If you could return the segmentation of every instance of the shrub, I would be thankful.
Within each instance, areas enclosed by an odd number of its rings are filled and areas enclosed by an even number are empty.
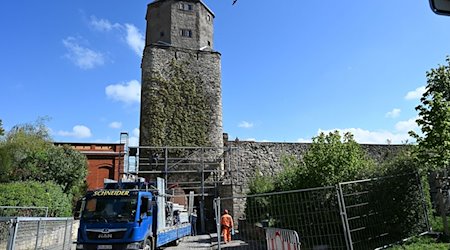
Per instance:
[[[34,181],[28,181],[24,182],[2,183],[0,185],[0,204],[3,206],[20,206],[43,207],[48,207],[49,211],[48,216],[57,217],[64,217],[71,216],[72,213],[71,208],[71,197],[64,193],[61,187],[52,182],[48,182],[42,183]]]

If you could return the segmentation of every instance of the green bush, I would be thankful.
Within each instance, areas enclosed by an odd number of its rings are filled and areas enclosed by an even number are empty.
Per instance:
[[[308,150],[301,159],[291,155],[285,155],[279,156],[284,169],[273,178],[260,177],[253,179],[250,184],[251,194],[266,193],[272,191],[284,191],[335,185],[340,182],[366,178],[372,175],[375,171],[376,164],[366,153],[354,139],[352,133],[346,133],[342,136],[338,131],[334,131],[327,134],[323,133],[313,138]],[[270,186],[272,190],[261,189],[256,187],[263,187]]]
[[[270,208],[270,197],[248,197],[246,205],[246,213],[248,222],[254,223],[269,218],[267,218],[266,214],[261,215],[250,211],[252,209],[256,207],[260,209],[260,211],[268,211]],[[272,179],[268,176],[263,176],[257,175],[252,181],[249,186],[249,191],[250,189],[249,195],[256,194],[269,193],[274,191],[274,184]]]
[[[72,212],[71,197],[64,193],[61,187],[52,182],[48,182],[42,183],[34,181],[27,181],[25,182],[1,183],[0,186],[0,204],[3,206],[21,206],[44,207],[48,207],[49,211],[48,216],[57,217],[66,217],[71,216]]]

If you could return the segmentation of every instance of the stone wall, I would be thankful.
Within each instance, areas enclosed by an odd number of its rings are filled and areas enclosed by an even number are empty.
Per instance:
[[[249,181],[257,175],[274,176],[281,172],[283,168],[281,161],[281,157],[285,155],[293,155],[301,159],[302,155],[308,150],[309,144],[307,143],[275,143],[271,142],[235,141],[230,141],[225,145],[235,148],[235,155],[231,159],[230,165],[232,168],[232,174],[227,176],[226,183],[231,182],[232,181],[235,186],[242,186],[242,192],[245,193],[248,191],[248,187]],[[361,146],[371,158],[378,162],[382,161],[391,155],[399,151],[404,145],[388,145],[362,144]],[[237,192],[241,187],[236,187],[234,193],[241,193],[241,192]]]
[[[147,22],[146,41],[147,46],[155,43],[162,42],[169,44],[174,47],[188,48],[196,50],[203,48],[213,49],[213,23],[214,15],[204,3],[198,0],[187,0],[183,1],[167,0],[165,1],[156,1],[149,4],[146,17]],[[183,36],[180,31],[183,29],[191,31],[191,36]],[[180,8],[180,4],[190,5],[192,9],[184,9]]]
[[[220,53],[216,52],[185,49],[168,46],[162,46],[153,45],[145,47],[142,65],[142,82],[140,128],[140,146],[206,146],[223,147],[222,126],[222,108],[221,85],[221,68]],[[176,109],[189,108],[196,103],[184,103],[185,107],[163,107],[160,105],[169,105],[166,103],[161,103],[160,99],[155,99],[160,95],[159,91],[161,86],[153,80],[156,74],[169,81],[171,72],[167,72],[167,68],[174,62],[182,66],[184,71],[194,76],[200,86],[196,86],[196,90],[195,94],[207,103],[205,110],[202,110],[188,117],[184,117],[180,126],[184,126],[187,128],[193,124],[198,124],[199,117],[204,116],[205,124],[207,132],[207,143],[203,145],[194,145],[180,144],[181,141],[163,141],[159,144],[154,142],[152,136],[152,132],[159,129],[168,129],[159,127],[150,127],[155,122],[151,119],[166,119],[164,112],[169,108],[174,108]],[[184,136],[179,130],[169,131],[170,134],[181,133],[179,137]],[[163,110],[160,114],[151,111],[159,107]]]
[[[171,3],[166,1],[161,1],[159,2],[154,2],[148,6],[146,17],[147,22],[146,37],[146,46],[161,41],[171,45]]]
[[[199,16],[197,24],[196,24],[199,35],[199,48],[210,47],[212,50],[213,46],[214,22],[214,15],[201,3],[197,3],[197,8],[199,8]]]

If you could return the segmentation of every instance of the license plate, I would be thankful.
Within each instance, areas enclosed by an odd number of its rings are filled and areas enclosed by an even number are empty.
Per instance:
[[[99,245],[98,244],[97,249],[112,249],[112,245]]]

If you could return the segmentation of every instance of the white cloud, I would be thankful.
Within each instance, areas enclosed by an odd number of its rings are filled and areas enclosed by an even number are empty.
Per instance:
[[[140,133],[140,132],[139,128],[135,128],[134,130],[133,128],[132,135],[132,136],[139,137]]]
[[[116,30],[122,34],[120,34],[126,42],[129,47],[139,56],[142,56],[145,45],[145,38],[143,34],[135,25],[126,23],[124,24],[117,23],[113,23],[106,19],[100,19],[94,16],[91,16],[90,23],[89,21],[90,26],[96,30],[104,32],[108,32],[114,30]]]
[[[310,139],[300,138],[295,142],[302,143],[310,143],[313,141]]]
[[[253,123],[247,122],[248,121],[243,121],[239,123],[238,126],[238,127],[243,128],[252,128],[254,126]]]
[[[131,24],[125,24],[126,32],[127,33],[126,38],[127,43],[130,47],[138,56],[142,56],[144,47],[145,47],[145,42],[143,34],[138,30],[138,28]]]
[[[134,146],[139,146],[139,137],[130,137],[129,142],[129,146],[136,147]]]
[[[91,69],[97,66],[103,65],[105,61],[103,54],[82,46],[78,43],[80,43],[77,38],[72,37],[68,37],[62,41],[64,45],[68,51],[65,55],[65,57],[72,61],[76,65],[82,69]]]
[[[110,85],[105,88],[105,92],[108,97],[114,100],[123,102],[129,104],[136,102],[139,103],[140,101],[140,94],[141,90],[140,83],[136,80],[132,80],[128,82],[123,84],[120,84],[122,83]]]
[[[420,99],[425,91],[426,91],[426,87],[425,86],[421,86],[412,91],[409,91],[404,98],[407,100]]]
[[[346,128],[342,129],[337,129],[325,130],[319,129],[318,134],[322,132],[327,133],[332,132],[336,130],[340,131],[341,135],[347,132],[353,133],[354,138],[358,143],[377,144],[387,144],[388,140],[392,143],[399,144],[403,143],[407,141],[411,141],[411,139],[407,132],[402,132],[394,133],[387,131],[372,131],[366,130],[359,128]]]
[[[256,140],[256,138],[247,138],[243,140],[246,141],[250,141],[255,142]]]
[[[411,118],[405,121],[400,121],[395,124],[395,127],[397,131],[402,132],[407,132],[413,130],[413,131],[417,131],[419,127],[418,126],[416,122],[417,117],[413,117],[415,118]]]
[[[120,122],[114,121],[115,122],[111,122],[109,125],[109,127],[114,129],[118,129],[122,127],[122,123]]]
[[[138,128],[137,128],[133,129],[133,130],[129,139],[129,146],[138,146],[139,144],[139,136],[140,132]]]
[[[397,108],[395,108],[391,111],[387,112],[385,116],[389,118],[395,118],[399,116],[401,112],[401,110]]]
[[[113,29],[118,29],[122,27],[123,26],[115,22],[114,24],[109,21],[110,20],[104,19],[99,19],[96,17],[91,15],[90,24],[94,29],[101,31],[110,31]]]
[[[72,131],[58,131],[58,135],[66,137],[84,138],[88,138],[92,136],[91,130],[87,127],[83,125],[77,125],[73,127]]]

